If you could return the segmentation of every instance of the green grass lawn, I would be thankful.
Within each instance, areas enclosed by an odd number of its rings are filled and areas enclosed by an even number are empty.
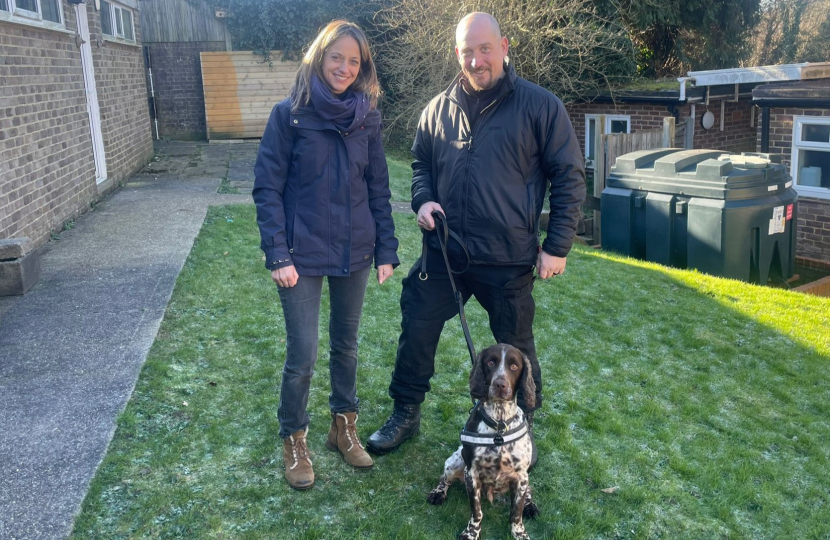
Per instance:
[[[578,247],[569,258],[566,275],[537,285],[535,333],[545,381],[545,404],[535,419],[540,461],[530,478],[542,515],[526,524],[533,539],[827,539],[830,535],[830,331],[830,300],[679,271]],[[261,260],[253,205],[212,208],[178,281],[160,332],[74,527],[73,539],[167,538],[208,539],[452,539],[462,530],[469,516],[465,492],[456,484],[443,507],[431,507],[425,499],[454,448],[471,403],[466,390],[469,360],[457,318],[447,324],[437,357],[437,373],[423,410],[422,433],[395,453],[377,459],[374,470],[358,472],[323,447],[329,424],[326,316],[322,318],[320,357],[310,401],[311,426],[308,436],[318,483],[308,492],[293,491],[284,481],[276,411],[284,348],[284,330],[277,292]],[[359,395],[363,403],[358,427],[364,439],[386,419],[392,404],[386,393],[398,338],[400,280],[418,255],[419,237],[413,215],[396,215],[403,265],[383,287],[370,281],[360,336]],[[484,503],[483,539],[509,539],[508,502]],[[479,350],[492,342],[484,312],[472,301],[468,313],[473,338]]]
[[[412,178],[411,159],[399,152],[394,155],[387,154],[387,162],[389,174],[390,186],[393,201],[406,202],[411,201],[411,184]]]

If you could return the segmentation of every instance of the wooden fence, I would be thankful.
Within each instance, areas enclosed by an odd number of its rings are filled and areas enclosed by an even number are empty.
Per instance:
[[[626,134],[604,134],[605,120],[604,115],[599,115],[596,120],[597,129],[595,142],[596,154],[594,173],[593,200],[589,206],[594,209],[592,232],[593,243],[597,245],[601,243],[601,209],[599,202],[609,171],[616,161],[617,157],[634,151],[659,148],[668,148],[673,146],[675,138],[675,119],[671,117],[663,118],[663,128]]]
[[[277,51],[271,52],[271,64],[265,62],[263,57],[250,51],[234,52],[201,52],[201,61],[208,140],[257,138],[261,137],[273,106],[287,96],[300,63],[278,61],[282,54]]]

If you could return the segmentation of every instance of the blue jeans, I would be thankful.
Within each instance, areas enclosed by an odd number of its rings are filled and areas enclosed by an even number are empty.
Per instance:
[[[323,280],[323,276],[300,276],[296,286],[289,288],[278,288],[285,320],[286,334],[286,356],[281,385],[278,418],[280,425],[280,436],[284,438],[307,427],[310,420],[307,410],[311,381],[317,359],[319,335],[318,330]],[[329,403],[332,412],[354,412],[358,410],[359,400],[356,395],[357,347],[358,331],[370,267],[343,277],[328,276],[330,299],[330,363],[329,367],[331,387]]]

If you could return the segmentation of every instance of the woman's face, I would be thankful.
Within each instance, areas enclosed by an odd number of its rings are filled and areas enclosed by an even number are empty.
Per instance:
[[[333,43],[324,53],[322,68],[325,81],[334,95],[339,95],[346,91],[356,79],[361,66],[360,49],[356,40],[350,36],[343,36]]]

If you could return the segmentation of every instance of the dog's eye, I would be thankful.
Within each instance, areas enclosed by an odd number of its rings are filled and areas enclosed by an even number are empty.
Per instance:
[[[487,363],[487,364],[489,367],[493,367],[495,364],[496,363],[492,360],[489,360]]]
[[[517,371],[515,370],[519,369],[518,365],[514,364],[511,364],[510,366],[510,370],[513,371]]]

